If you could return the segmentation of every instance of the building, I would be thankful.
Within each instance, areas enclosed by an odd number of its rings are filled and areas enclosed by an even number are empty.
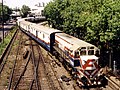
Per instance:
[[[17,19],[15,18],[20,17],[20,10],[19,9],[15,9],[14,11],[13,9],[11,16],[10,14],[11,19]]]
[[[39,3],[35,5],[35,6],[31,8],[30,14],[27,16],[33,16],[37,18],[38,17],[44,16],[43,12],[44,8],[47,4],[48,3]]]

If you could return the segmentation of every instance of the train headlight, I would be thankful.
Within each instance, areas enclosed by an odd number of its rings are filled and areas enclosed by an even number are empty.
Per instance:
[[[101,75],[99,72],[98,77]]]
[[[98,81],[98,85],[102,84],[100,83],[102,82]]]
[[[96,81],[94,81],[94,85],[96,85]]]

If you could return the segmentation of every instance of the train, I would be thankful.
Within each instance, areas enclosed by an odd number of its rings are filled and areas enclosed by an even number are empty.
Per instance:
[[[40,25],[26,21],[22,19],[17,21],[19,28],[24,32],[33,38],[39,43],[42,45],[50,52],[58,58],[59,58],[61,63],[65,65],[68,70],[69,68],[69,70],[71,74],[74,78],[77,84],[81,87],[99,86],[100,86],[106,85],[107,79],[106,81],[105,76],[103,72],[102,73],[102,68],[100,68],[98,61],[100,58],[100,49],[97,47],[96,46],[84,41],[72,36],[65,33],[60,30],[55,29],[50,27],[46,27],[42,25]]]

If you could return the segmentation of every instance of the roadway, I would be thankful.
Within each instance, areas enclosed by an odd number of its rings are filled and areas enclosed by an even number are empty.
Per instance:
[[[10,23],[4,24],[4,37],[7,35],[8,31],[10,31],[12,27],[17,23],[15,22]],[[2,40],[3,36],[3,29],[1,27],[0,29],[0,37]]]

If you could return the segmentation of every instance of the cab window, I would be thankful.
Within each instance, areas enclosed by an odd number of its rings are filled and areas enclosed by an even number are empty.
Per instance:
[[[94,55],[94,47],[88,47],[88,55]]]
[[[81,47],[80,50],[80,55],[86,55],[87,54],[86,49],[86,47]]]
[[[94,55],[94,50],[89,50],[88,53],[88,55]]]
[[[86,55],[86,50],[81,50],[80,53],[80,55]]]

